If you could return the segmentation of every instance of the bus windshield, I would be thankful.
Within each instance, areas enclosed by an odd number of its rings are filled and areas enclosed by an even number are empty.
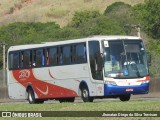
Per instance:
[[[105,41],[103,42],[104,46],[104,63],[105,77],[118,78],[120,79],[125,78],[136,78],[143,77],[148,75],[148,70],[146,53],[145,50],[142,40],[116,40],[112,41]]]

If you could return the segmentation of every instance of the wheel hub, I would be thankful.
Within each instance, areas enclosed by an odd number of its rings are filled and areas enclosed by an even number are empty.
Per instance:
[[[87,90],[83,90],[83,94],[84,98],[87,98],[88,96],[88,91]]]

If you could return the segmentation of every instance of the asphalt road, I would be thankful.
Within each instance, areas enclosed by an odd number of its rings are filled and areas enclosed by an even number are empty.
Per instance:
[[[143,101],[160,101],[160,93],[156,92],[158,93],[151,93],[143,95],[132,95],[130,101],[138,100]],[[20,103],[29,104],[27,100],[18,100],[4,99],[0,99],[0,104],[18,104]],[[94,102],[109,102],[120,101],[119,98],[114,99],[112,98],[107,98],[103,99],[95,99]],[[49,101],[45,101],[44,104],[54,104],[59,103],[59,101],[51,100],[47,100]],[[80,97],[79,97],[75,99],[75,103],[79,103],[83,102]]]

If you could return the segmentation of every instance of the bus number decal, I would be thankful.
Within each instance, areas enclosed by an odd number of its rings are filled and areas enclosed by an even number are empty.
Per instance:
[[[22,80],[27,80],[30,76],[30,71],[28,70],[23,70],[19,71],[19,79]]]

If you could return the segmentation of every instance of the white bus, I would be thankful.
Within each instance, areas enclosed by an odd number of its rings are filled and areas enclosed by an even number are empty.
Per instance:
[[[7,79],[9,97],[12,99],[27,99],[31,104],[36,103],[42,103],[46,100],[53,99],[58,100],[61,102],[74,102],[75,97],[81,97],[84,102],[92,102],[96,98],[120,98],[121,101],[126,101],[130,100],[131,94],[147,94],[149,91],[149,81],[150,79],[148,71],[148,67],[146,51],[144,47],[143,41],[138,37],[126,36],[95,36],[86,38],[71,40],[55,42],[48,42],[40,44],[25,45],[11,46],[8,51],[8,60],[7,73],[8,81]]]

